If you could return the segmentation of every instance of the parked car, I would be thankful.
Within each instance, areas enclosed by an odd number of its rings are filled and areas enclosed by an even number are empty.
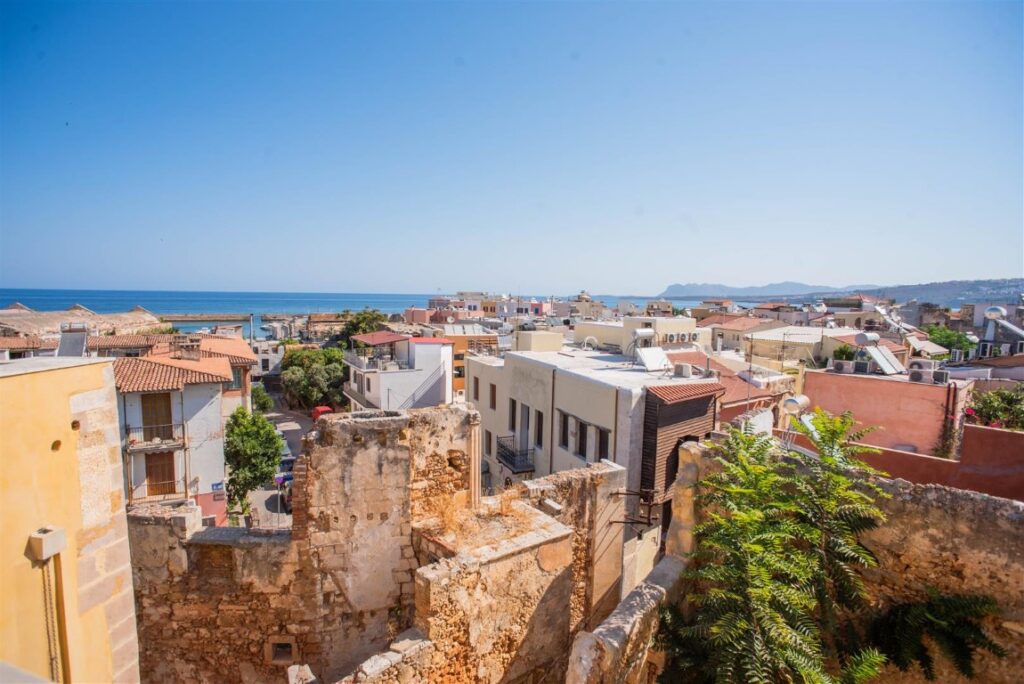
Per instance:
[[[334,412],[332,408],[327,406],[317,406],[311,411],[311,416],[314,421],[318,420],[323,415]]]

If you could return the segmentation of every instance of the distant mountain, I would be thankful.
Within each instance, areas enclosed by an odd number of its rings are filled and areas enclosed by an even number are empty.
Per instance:
[[[915,300],[959,309],[961,303],[993,302],[1012,303],[1019,301],[1024,289],[1024,278],[998,279],[948,281],[911,285],[880,286],[864,284],[841,287],[816,286],[793,282],[774,283],[757,287],[734,287],[718,284],[673,284],[662,293],[659,297],[682,299],[694,299],[710,297],[726,297],[755,301],[776,298],[784,300],[805,301],[832,294],[856,292],[885,299],[892,299],[899,303]]]
[[[879,285],[853,285],[841,288],[825,286],[810,285],[803,283],[787,281],[760,286],[746,287],[735,287],[722,284],[702,283],[672,284],[658,297],[673,298],[716,297],[731,297],[735,298],[795,295],[829,292],[844,292],[856,289],[877,289]]]

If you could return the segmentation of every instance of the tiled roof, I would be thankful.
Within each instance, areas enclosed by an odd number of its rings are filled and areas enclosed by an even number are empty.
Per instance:
[[[147,357],[121,357],[114,360],[115,383],[118,391],[123,393],[182,390],[185,385],[230,382],[232,378],[229,367],[225,375],[222,369],[217,369],[199,362],[182,361],[167,358]],[[193,368],[185,367],[186,364],[194,364]]]
[[[201,335],[200,348],[204,356],[223,356],[228,358],[232,365],[253,365],[257,363],[258,359],[245,339],[235,336],[213,335]]]
[[[56,339],[43,339],[36,336],[19,337],[7,336],[2,336],[0,339],[0,349],[13,350],[44,349],[56,349],[58,342]]]
[[[650,386],[645,389],[665,403],[676,403],[709,396],[718,396],[725,393],[726,389],[723,385],[717,382],[692,382],[690,383]]]
[[[352,336],[350,339],[369,346],[374,346],[402,341],[410,339],[409,336],[402,335],[387,331],[379,331],[375,332]]]
[[[726,405],[744,401],[773,396],[773,393],[765,389],[754,386],[739,377],[735,371],[700,351],[687,351],[683,352],[670,352],[666,354],[671,363],[688,363],[702,368],[709,367],[719,374],[718,380],[725,389],[725,393],[721,396],[721,404]]]
[[[454,341],[441,337],[413,337],[409,341],[414,344],[436,344],[441,345],[450,344],[454,344]]]
[[[169,334],[156,334],[152,335],[93,335],[88,338],[88,349],[134,349],[150,347],[163,342],[169,342],[174,336]]]

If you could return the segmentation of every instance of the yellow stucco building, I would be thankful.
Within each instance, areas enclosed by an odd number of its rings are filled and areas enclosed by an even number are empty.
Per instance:
[[[0,363],[0,615],[0,662],[46,680],[80,682],[137,682],[139,678],[135,611],[125,511],[117,407],[112,364],[110,359],[43,357]]]

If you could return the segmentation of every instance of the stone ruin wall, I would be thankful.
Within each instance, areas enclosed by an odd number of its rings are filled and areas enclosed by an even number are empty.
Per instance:
[[[1007,684],[1020,682],[1024,658],[1024,503],[936,485],[915,485],[903,480],[882,481],[891,498],[880,503],[888,519],[884,525],[866,534],[865,543],[878,557],[879,567],[867,572],[868,588],[874,596],[887,602],[925,598],[927,586],[943,592],[990,595],[999,603],[1003,614],[985,619],[986,631],[1009,652],[1003,660],[984,652],[975,657],[976,681]],[[971,681],[959,675],[944,656],[936,656],[935,663],[937,681],[959,684]],[[891,666],[883,675],[884,681],[902,684],[925,682],[923,674],[916,668],[904,673]]]
[[[294,643],[307,642],[312,629],[311,596],[302,593],[297,552],[287,533],[255,536],[242,529],[202,528],[202,511],[192,503],[174,507],[152,504],[134,507],[128,516],[140,647],[140,669],[142,681],[265,681],[282,676],[280,666],[271,664],[266,650],[269,637],[278,636]]]
[[[367,660],[342,683],[359,682],[381,684],[443,681],[448,682],[563,681],[572,639],[583,626],[601,620],[617,602],[622,553],[624,498],[610,494],[625,487],[625,469],[607,462],[587,468],[569,471],[524,483],[513,506],[534,516],[523,535],[454,554],[434,551],[441,559],[416,572],[415,626],[392,643],[390,649]]]
[[[449,495],[468,479],[464,468],[471,411],[453,408],[398,414],[342,414],[320,420],[295,468],[293,530],[268,534],[236,528],[202,528],[197,507],[137,506],[128,514],[143,681],[284,681],[286,666],[303,661],[326,680],[336,679],[388,644],[412,623],[414,557],[412,543],[413,509],[436,507],[431,498]],[[273,643],[290,644],[291,657],[274,659]]]
[[[878,555],[879,567],[866,573],[868,589],[877,600],[889,602],[921,599],[929,586],[951,593],[986,594],[997,600],[1003,613],[985,620],[987,631],[1009,652],[1003,660],[984,652],[975,655],[976,681],[997,684],[1020,682],[1020,665],[1024,660],[1024,503],[936,485],[916,485],[903,480],[881,480],[891,498],[880,501],[888,523],[866,535],[864,543]],[[576,684],[605,684],[648,681],[659,671],[659,654],[650,651],[651,639],[657,630],[659,606],[678,599],[685,553],[692,549],[692,526],[696,517],[693,503],[694,485],[711,467],[702,447],[694,446],[685,460],[681,452],[680,475],[674,487],[672,522],[667,541],[667,554],[651,574],[618,605],[612,615],[591,632],[581,632],[574,643],[566,681]],[[878,681],[914,684],[927,681],[916,667],[905,673],[889,665]],[[970,681],[957,674],[948,661],[934,649],[937,681],[965,684]]]

